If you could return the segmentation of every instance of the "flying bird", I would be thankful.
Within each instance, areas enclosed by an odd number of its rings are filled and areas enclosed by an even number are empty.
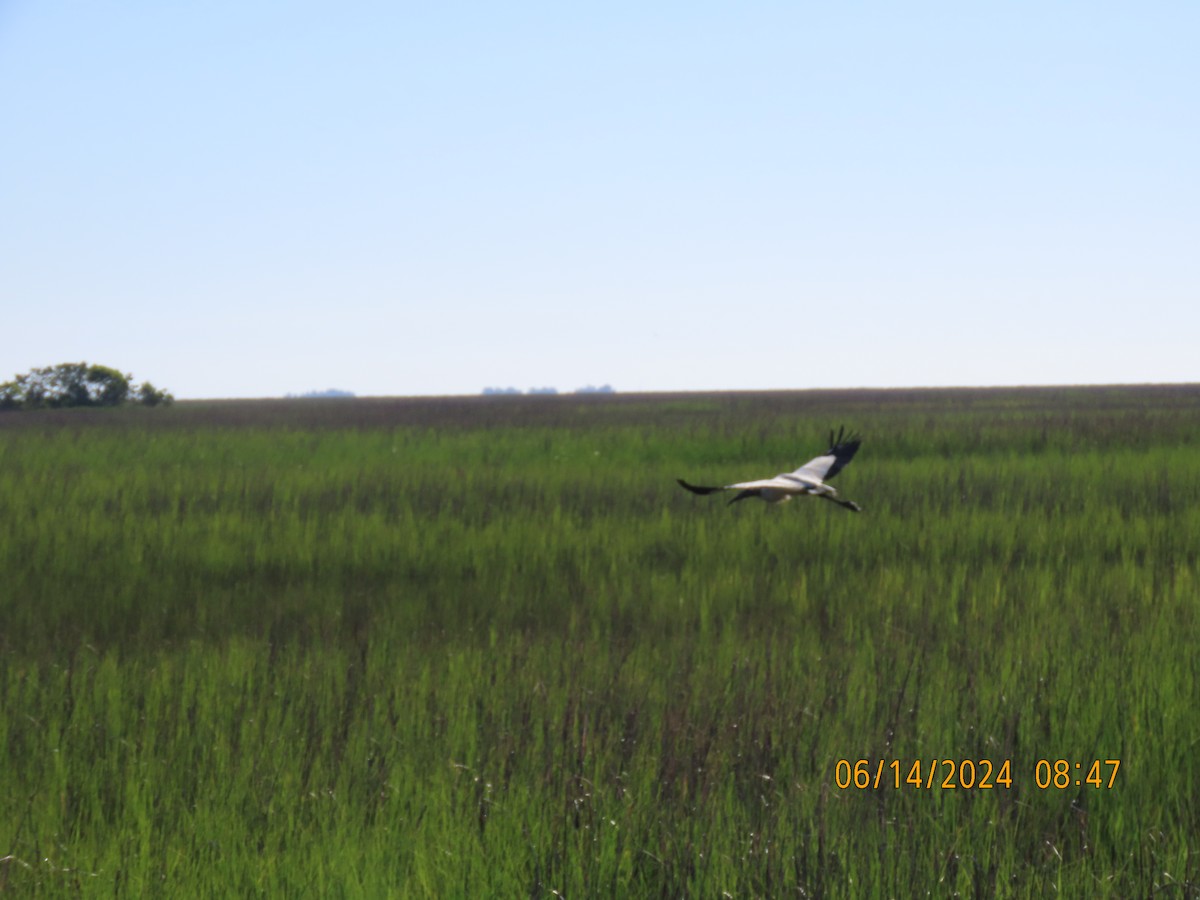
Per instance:
[[[729,504],[751,497],[756,497],[770,503],[786,502],[794,496],[816,496],[835,503],[855,512],[861,512],[861,507],[852,501],[841,499],[836,489],[826,483],[850,462],[859,448],[861,440],[855,433],[847,436],[843,426],[836,435],[830,431],[830,447],[824,454],[814,458],[793,472],[781,474],[772,478],[720,486],[699,486],[691,484],[682,479],[676,479],[682,487],[696,494],[705,495],[720,491],[738,491]]]

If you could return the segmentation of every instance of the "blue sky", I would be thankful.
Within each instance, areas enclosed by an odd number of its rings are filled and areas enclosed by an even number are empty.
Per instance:
[[[0,381],[39,365],[82,360],[115,366],[188,398],[273,396],[337,386],[364,395],[477,393],[486,386],[574,388],[608,382],[621,391],[1200,381],[1200,5],[1191,2],[821,3],[318,3],[257,0],[187,4],[11,0],[0,4]]]

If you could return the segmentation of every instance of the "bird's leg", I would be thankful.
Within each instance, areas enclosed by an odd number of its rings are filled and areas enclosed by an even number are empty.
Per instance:
[[[862,508],[854,502],[849,500],[843,500],[837,497],[826,494],[818,494],[821,498],[835,503],[848,509],[855,512],[861,512]]]

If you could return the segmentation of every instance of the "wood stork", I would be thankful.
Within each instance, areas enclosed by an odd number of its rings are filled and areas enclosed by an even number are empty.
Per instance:
[[[769,503],[786,502],[794,496],[816,496],[835,503],[855,512],[861,511],[861,507],[852,501],[839,498],[836,489],[826,483],[852,460],[862,441],[855,433],[847,436],[844,427],[835,435],[830,431],[830,447],[824,454],[814,458],[793,472],[778,475],[772,478],[720,486],[697,486],[677,478],[679,485],[694,493],[704,495],[720,491],[738,491],[729,504],[751,497],[757,497]]]

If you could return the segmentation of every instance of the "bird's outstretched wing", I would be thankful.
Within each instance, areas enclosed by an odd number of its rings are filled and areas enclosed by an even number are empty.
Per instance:
[[[677,479],[678,483],[687,490],[700,495],[708,495],[725,489],[719,486],[697,486],[689,483],[682,479]]]
[[[815,478],[819,481],[827,481],[833,477],[851,461],[861,444],[861,438],[853,433],[846,435],[844,425],[836,435],[831,430],[830,437],[830,446],[826,453],[807,462],[792,474],[801,477]]]

